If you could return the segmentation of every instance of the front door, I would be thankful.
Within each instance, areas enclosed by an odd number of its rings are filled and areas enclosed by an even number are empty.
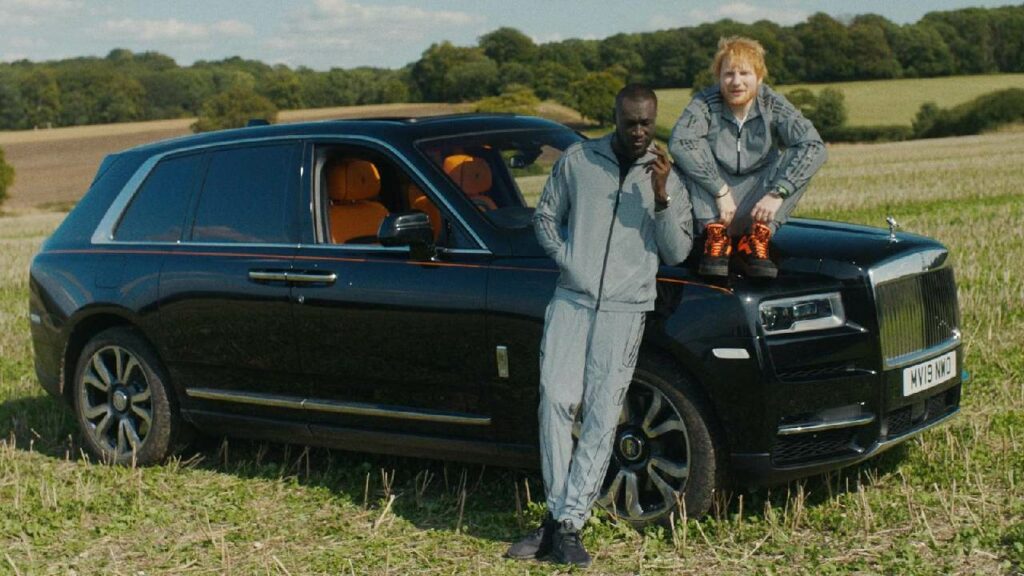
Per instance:
[[[312,388],[305,410],[311,424],[359,429],[370,428],[435,435],[485,437],[491,421],[481,394],[494,366],[493,354],[487,356],[485,312],[489,254],[475,246],[458,246],[465,241],[422,185],[391,155],[369,147],[324,143],[311,147],[308,153],[312,192],[310,225],[317,228],[316,243],[301,246],[296,259],[293,288],[294,311],[303,368]],[[386,214],[416,209],[427,212],[434,221],[439,243],[451,248],[435,259],[415,258],[407,247],[380,247],[375,233]]]

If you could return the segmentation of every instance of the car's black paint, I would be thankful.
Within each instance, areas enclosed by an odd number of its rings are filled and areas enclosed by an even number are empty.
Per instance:
[[[516,130],[566,130],[551,122],[518,116],[470,116],[414,120],[345,121],[246,128],[145,145],[107,158],[88,193],[44,245],[31,266],[30,311],[40,319],[32,324],[38,379],[49,392],[66,397],[78,353],[91,336],[112,325],[131,325],[150,342],[168,368],[182,414],[202,430],[379,452],[426,455],[511,464],[536,463],[538,358],[544,312],[558,272],[537,244],[525,210],[507,214],[520,228],[502,228],[483,216],[415,145],[420,139]],[[928,250],[946,253],[935,240],[902,233],[892,242],[888,231],[838,223],[793,219],[772,240],[780,271],[777,281],[757,283],[737,276],[715,284],[697,277],[695,261],[660,269],[656,309],[648,320],[643,353],[662,356],[698,386],[737,477],[765,484],[858,462],[901,438],[888,433],[886,416],[915,405],[915,432],[957,411],[960,377],[928,391],[929,397],[942,395],[946,412],[920,420],[921,399],[902,397],[900,369],[885,370],[881,358],[878,314],[868,271],[882,262]],[[249,141],[271,141],[304,142],[295,204],[298,243],[287,245],[229,245],[98,243],[93,238],[106,212],[139,168],[153,156]],[[347,246],[345,251],[317,242],[311,165],[315,147],[361,146],[391,159],[431,196],[450,198],[450,210],[482,240],[480,246],[418,254]],[[878,416],[873,423],[853,429],[850,452],[787,464],[773,461],[779,425],[812,420],[825,411],[850,406]],[[797,334],[765,335],[758,322],[758,304],[765,299],[828,292],[840,292],[849,322],[843,327]],[[366,413],[310,412],[301,406],[306,399],[370,406],[400,407],[461,418],[474,423],[388,418]],[[190,388],[216,392],[253,392],[287,400],[278,404],[235,404],[189,395]],[[252,273],[313,275],[314,282],[254,279]],[[509,364],[507,378],[497,374],[496,348],[505,347]],[[748,360],[722,359],[714,349],[747,350]],[[317,275],[334,274],[334,280],[314,281]]]

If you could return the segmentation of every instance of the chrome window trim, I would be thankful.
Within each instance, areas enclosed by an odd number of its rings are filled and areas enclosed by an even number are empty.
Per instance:
[[[487,426],[491,424],[491,417],[467,414],[447,413],[403,407],[395,407],[384,405],[314,399],[250,392],[218,390],[205,388],[187,388],[186,393],[189,397],[198,399],[230,402],[251,405],[292,409],[306,411],[390,418],[406,420],[480,426]]]
[[[481,250],[488,254],[493,253],[474,230],[433,185],[432,181],[393,145],[379,139],[361,135],[330,135],[304,134],[240,139],[231,141],[200,144],[167,151],[152,155],[143,162],[118,193],[100,221],[91,238],[91,243],[99,245],[118,244],[149,244],[151,243],[125,242],[114,239],[115,229],[131,201],[158,162],[169,156],[205,150],[257,143],[308,141],[315,145],[329,141],[341,143],[345,141],[353,141],[373,144],[385,149],[401,161],[405,168],[417,175],[421,181],[426,183],[436,199],[440,200],[455,217]],[[171,245],[210,245],[243,246],[276,245],[253,243],[203,243],[187,241],[170,243],[154,242],[150,244]],[[304,164],[300,164],[300,179],[303,173]],[[286,246],[295,246],[289,242]]]

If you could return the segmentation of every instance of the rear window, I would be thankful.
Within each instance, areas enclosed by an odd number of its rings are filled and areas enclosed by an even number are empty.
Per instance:
[[[191,155],[184,157],[168,158],[157,164],[134,197],[118,226],[114,235],[115,240],[133,242],[174,242],[180,239],[182,227],[194,182],[201,160],[200,155]]]
[[[197,208],[191,236],[191,241],[202,242],[288,243],[296,241],[296,231],[293,221],[295,199],[298,189],[298,153],[300,149],[298,143],[283,144],[221,150],[212,153]]]

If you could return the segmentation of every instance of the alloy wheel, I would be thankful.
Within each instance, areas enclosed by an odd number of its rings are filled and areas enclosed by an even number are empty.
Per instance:
[[[142,364],[132,352],[120,346],[111,345],[99,349],[92,355],[81,374],[81,384],[79,388],[79,406],[86,434],[114,461],[130,460],[141,450],[153,425],[153,408],[150,383]]]

